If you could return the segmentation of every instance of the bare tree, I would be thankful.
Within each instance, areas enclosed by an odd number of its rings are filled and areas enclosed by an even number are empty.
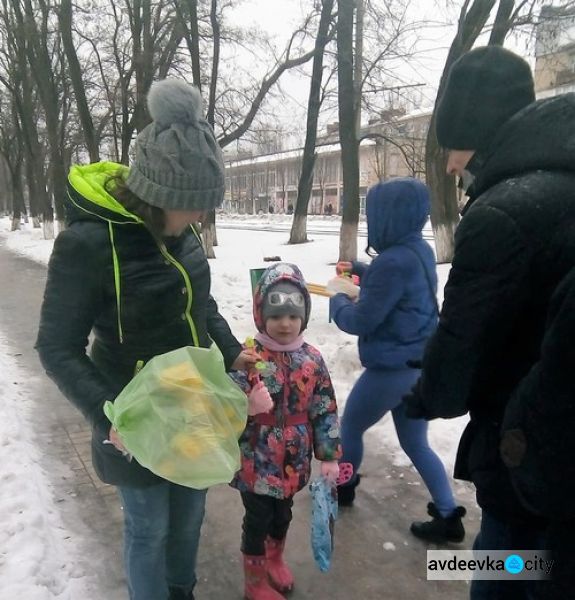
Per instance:
[[[440,82],[434,109],[430,121],[426,144],[426,178],[432,194],[432,204],[431,219],[434,232],[437,262],[450,262],[453,256],[454,244],[454,232],[459,220],[459,214],[454,177],[446,174],[447,155],[445,149],[440,148],[437,140],[435,128],[437,107],[446,84],[449,71],[452,65],[461,55],[470,50],[485,27],[497,0],[465,0],[460,12],[457,33],[451,44]],[[533,2],[523,0],[516,4],[515,0],[500,0],[489,43],[502,44],[507,33],[519,19],[522,9]]]
[[[63,105],[62,87],[62,64],[59,53],[61,52],[59,36],[55,35],[52,27],[55,15],[51,6],[43,0],[33,4],[31,0],[23,0],[23,11],[19,0],[12,0],[12,5],[16,19],[26,37],[26,52],[31,71],[44,112],[49,151],[49,183],[58,221],[62,225],[64,221],[63,203],[66,195],[66,166],[63,151],[61,129],[62,119],[61,109]],[[49,221],[45,221],[43,224],[45,236],[53,237]]]
[[[359,108],[355,103],[356,96],[354,92],[354,43],[354,0],[338,0],[337,50],[338,76],[339,125],[343,181],[343,202],[342,221],[340,237],[339,260],[355,260],[357,256],[357,237],[359,214],[359,169],[357,123],[357,112]]]
[[[26,213],[22,183],[22,170],[23,162],[22,139],[18,127],[18,123],[12,100],[5,93],[0,95],[0,182],[4,191],[2,195],[6,202],[5,207],[11,212],[12,218],[11,231],[20,229],[21,216]]]
[[[251,78],[247,84],[238,88],[239,81],[230,81],[220,75],[220,46],[224,38],[235,43],[245,43],[243,37],[233,30],[223,29],[223,10],[230,5],[220,6],[217,0],[210,0],[208,15],[201,12],[201,5],[197,5],[197,25],[188,24],[186,28],[187,34],[187,45],[189,52],[200,53],[201,63],[205,68],[201,78],[202,86],[207,78],[209,90],[207,112],[207,120],[214,126],[219,135],[218,140],[222,148],[239,139],[254,126],[256,117],[261,111],[265,101],[284,73],[307,62],[314,56],[315,50],[304,50],[301,40],[307,38],[309,17],[304,20],[304,24],[292,34],[282,53],[274,58],[274,62],[261,79]],[[202,231],[206,253],[210,259],[215,256],[213,249],[215,238],[214,212],[207,214],[202,226]],[[204,41],[205,49],[193,43],[193,30]],[[188,19],[193,18],[194,14],[192,10],[187,10]]]
[[[306,227],[308,207],[312,190],[316,152],[317,127],[321,103],[321,91],[322,83],[324,50],[331,37],[329,28],[332,18],[334,0],[322,0],[322,6],[315,46],[315,53],[313,61],[312,74],[308,103],[306,137],[302,160],[302,168],[298,186],[298,192],[289,242],[291,244],[307,242],[307,234]]]
[[[82,68],[77,53],[73,38],[72,23],[72,0],[61,0],[59,12],[59,22],[62,41],[68,64],[68,69],[71,82],[73,87],[75,99],[84,136],[84,139],[89,155],[91,161],[96,162],[100,160],[99,149],[99,142],[92,117],[82,76]]]
[[[16,19],[10,0],[2,0],[2,9],[0,13],[3,43],[0,47],[1,66],[0,81],[11,96],[15,125],[21,140],[24,156],[24,164],[31,215],[35,226],[39,226],[39,218],[41,215],[45,238],[53,237],[53,208],[47,189],[45,166],[46,149],[42,143],[43,136],[40,132],[40,114],[39,105],[26,50],[27,38],[22,19]]]

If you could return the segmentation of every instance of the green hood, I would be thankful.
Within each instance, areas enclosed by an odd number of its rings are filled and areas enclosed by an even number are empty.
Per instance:
[[[99,219],[114,223],[133,223],[142,224],[143,222],[139,217],[128,211],[112,196],[105,189],[105,184],[109,177],[121,172],[126,177],[130,169],[125,165],[108,161],[103,161],[86,165],[72,165],[68,177],[68,219],[70,223],[78,220]]]
[[[107,222],[112,256],[117,313],[118,340],[123,343],[121,288],[122,288],[120,263],[114,240],[114,225],[131,224],[144,224],[141,219],[128,211],[114,198],[105,189],[105,184],[109,177],[121,173],[127,177],[128,167],[112,162],[103,161],[86,165],[75,165],[71,167],[68,178],[68,191],[67,220],[69,224],[78,221],[93,220]]]

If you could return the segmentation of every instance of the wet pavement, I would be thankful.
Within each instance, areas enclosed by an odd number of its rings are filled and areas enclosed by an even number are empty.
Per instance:
[[[42,466],[49,475],[52,495],[61,511],[62,521],[73,537],[80,541],[81,555],[77,557],[79,575],[94,576],[94,597],[70,600],[127,600],[122,562],[122,514],[115,488],[99,482],[90,463],[89,430],[79,412],[65,400],[44,373],[33,347],[46,274],[45,267],[8,251],[0,238],[0,329],[9,339],[19,366],[27,373],[26,388],[33,397],[35,408],[31,417],[31,436],[42,452]],[[467,582],[426,582],[426,549],[434,549],[409,535],[411,520],[424,519],[428,495],[417,473],[411,468],[395,468],[382,451],[374,452],[369,433],[366,437],[366,454],[362,468],[363,479],[353,508],[341,510],[336,526],[336,546],[332,569],[322,574],[313,563],[309,541],[310,498],[307,489],[296,495],[293,524],[290,530],[286,552],[296,578],[296,587],[289,597],[294,600],[306,599],[367,600],[391,599],[445,600],[468,598]],[[238,493],[226,486],[219,486],[209,491],[198,566],[197,600],[239,600],[242,596],[241,556],[239,550],[242,510]],[[479,517],[471,485],[455,483],[457,500],[469,509],[465,522],[468,534],[464,543],[454,547],[469,549],[478,527]]]

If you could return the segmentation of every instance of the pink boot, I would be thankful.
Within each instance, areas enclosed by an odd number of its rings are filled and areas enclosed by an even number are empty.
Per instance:
[[[266,569],[266,560],[265,556],[252,556],[244,554],[244,565],[245,583],[244,600],[284,600],[284,597],[270,586]]]
[[[268,536],[265,543],[266,548],[267,570],[272,585],[279,591],[283,593],[289,592],[293,589],[294,579],[290,569],[283,559],[283,554],[285,542],[285,538],[282,540],[277,540]]]

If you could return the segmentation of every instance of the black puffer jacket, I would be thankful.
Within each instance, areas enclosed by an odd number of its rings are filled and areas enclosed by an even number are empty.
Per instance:
[[[503,460],[510,470],[512,482],[523,504],[533,511],[552,520],[565,521],[575,520],[575,379],[573,371],[575,360],[575,267],[563,281],[553,297],[539,359],[515,391],[507,406],[503,422],[501,448]]]
[[[97,163],[83,167],[72,167],[69,179],[69,227],[58,236],[51,256],[36,348],[47,372],[68,399],[79,408],[93,426],[92,452],[95,469],[104,482],[121,485],[145,486],[160,480],[134,461],[129,462],[111,445],[101,443],[107,438],[110,425],[102,410],[105,401],[114,399],[142,365],[154,356],[188,345],[209,347],[211,338],[219,347],[229,368],[241,350],[210,294],[210,276],[209,265],[198,237],[191,228],[177,238],[167,238],[159,244],[143,225],[103,190],[105,178],[122,167],[113,163]],[[89,357],[86,349],[91,331],[94,337]]]
[[[503,519],[532,519],[532,515],[523,509],[512,487],[498,450],[502,418],[510,396],[538,359],[551,297],[564,276],[575,264],[575,95],[570,94],[533,103],[518,113],[504,125],[483,158],[470,194],[472,203],[457,229],[455,252],[438,329],[426,348],[419,396],[413,403],[427,418],[452,417],[470,412],[471,420],[461,439],[455,470],[456,477],[473,481],[476,485],[478,504]]]

